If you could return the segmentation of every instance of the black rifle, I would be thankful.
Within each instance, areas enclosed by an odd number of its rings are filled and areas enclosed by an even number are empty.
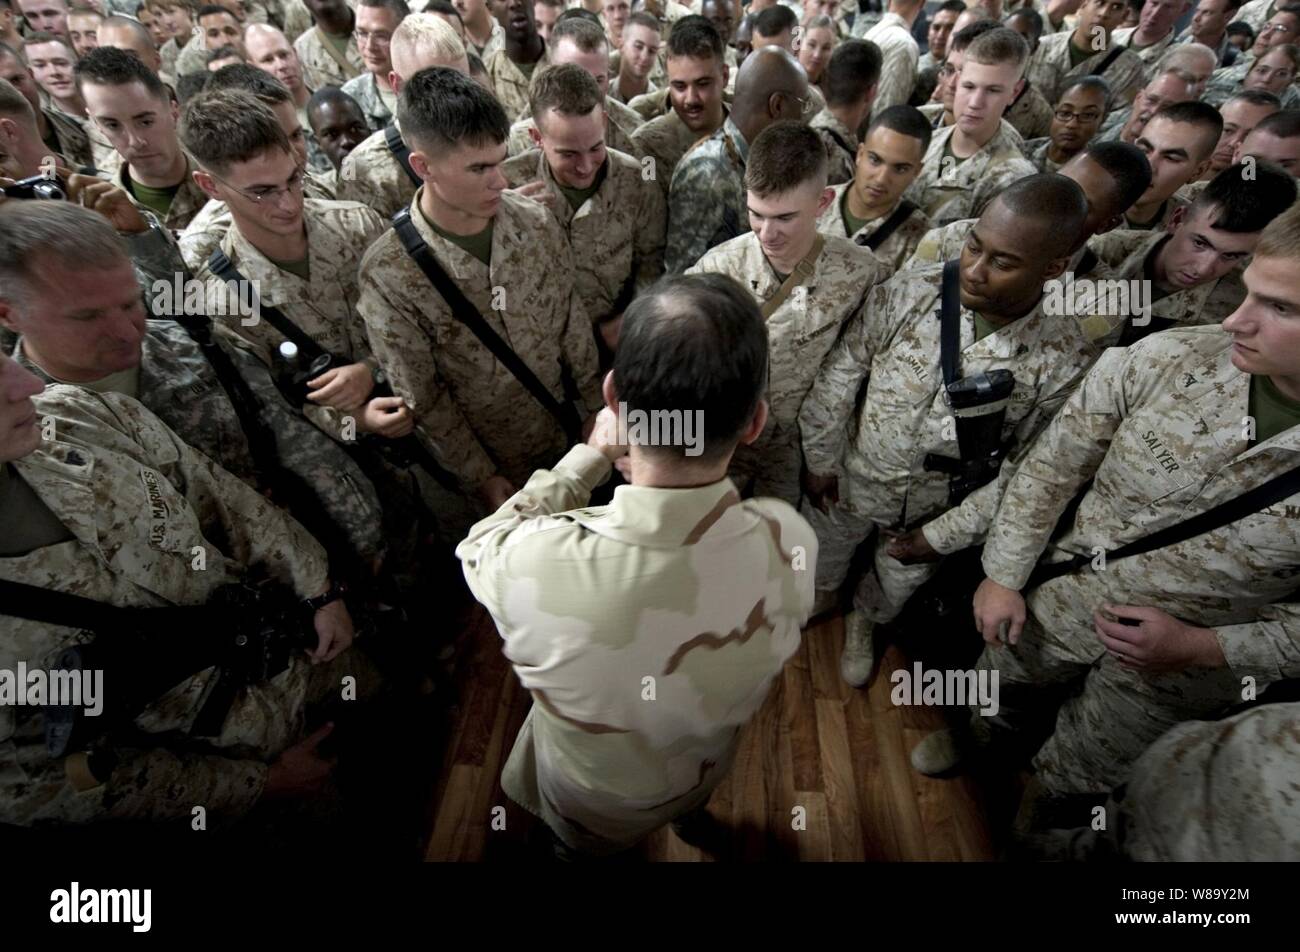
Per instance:
[[[219,587],[205,605],[155,608],[127,608],[7,580],[0,580],[0,614],[96,632],[95,640],[63,649],[50,671],[103,671],[105,689],[104,710],[91,719],[80,706],[50,703],[43,711],[48,756],[56,759],[88,747],[97,739],[128,726],[150,703],[201,671],[216,667],[220,672],[191,730],[192,736],[218,736],[238,689],[271,679],[287,668],[293,651],[316,647],[313,612],[287,588],[273,582],[256,585],[234,583]]]
[[[960,335],[959,260],[955,259],[944,265],[939,317],[941,322],[941,363],[947,401],[954,414],[960,458],[955,459],[937,454],[926,454],[924,469],[946,473],[949,477],[949,507],[956,507],[972,492],[996,478],[1006,455],[1006,448],[1002,442],[1002,430],[1007,404],[1015,386],[1014,374],[1004,369],[997,369],[970,377],[959,377],[959,339]]]

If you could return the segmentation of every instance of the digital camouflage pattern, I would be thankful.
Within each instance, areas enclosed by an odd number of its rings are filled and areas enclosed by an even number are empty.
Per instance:
[[[613,149],[608,150],[604,176],[597,191],[576,211],[562,193],[541,150],[535,148],[505,162],[501,169],[511,189],[536,181],[545,182],[551,194],[550,208],[568,239],[575,268],[574,286],[578,307],[596,323],[623,311],[615,306],[629,280],[638,294],[662,275],[666,222],[666,205],[657,184],[643,177],[641,165],[635,158]]]
[[[663,195],[667,200],[675,169],[682,158],[698,140],[698,136],[684,123],[674,109],[645,122],[631,136],[632,145],[638,155],[652,159],[654,175]]]
[[[814,116],[808,124],[818,133],[826,149],[828,160],[828,184],[837,185],[850,181],[854,176],[856,156],[859,143],[856,133],[835,116],[827,109],[823,109]]]
[[[769,341],[768,424],[756,442],[737,448],[729,475],[743,487],[754,478],[753,495],[777,497],[796,507],[800,497],[801,455],[798,414],[821,366],[845,323],[860,309],[870,288],[886,278],[890,271],[866,249],[842,237],[827,237],[810,276],[804,279],[766,320]],[[723,273],[750,291],[760,308],[776,295],[783,284],[751,231],[712,249],[685,273]]]
[[[922,527],[927,541],[939,553],[950,553],[980,542],[993,520],[1005,479],[997,479],[972,492],[957,508],[949,508],[948,475],[923,468],[927,453],[959,459],[955,430],[942,385],[939,312],[942,264],[902,272],[870,291],[863,309],[849,322],[820,370],[799,416],[807,468],[815,474],[840,476],[839,503],[831,520],[814,510],[813,524],[823,548],[817,587],[831,591],[841,585],[854,549],[876,528],[898,529]],[[1058,409],[1091,362],[1093,350],[1075,324],[1044,314],[1041,306],[976,342],[973,312],[961,307],[960,374],[969,376],[1000,368],[1013,372],[1015,387],[1006,409],[1002,433],[1008,460],[1002,474]],[[907,567],[892,560],[878,577],[889,598],[860,589],[859,606],[874,620],[890,620],[903,607],[898,598],[934,571],[934,563]],[[903,576],[912,581],[895,585],[889,578]]]
[[[325,552],[296,522],[180,438],[140,404],[126,397],[58,386],[35,398],[38,416],[51,418],[54,437],[12,465],[76,539],[0,561],[0,577],[127,607],[203,605],[219,586],[239,580],[255,567],[307,598],[324,590],[328,580]],[[143,735],[130,749],[118,749],[120,762],[106,783],[78,792],[65,774],[64,764],[47,756],[40,708],[0,706],[0,796],[5,804],[4,822],[23,826],[115,820],[190,820],[194,806],[204,806],[211,823],[218,825],[246,813],[260,797],[271,761],[303,735],[305,705],[317,694],[336,688],[350,653],[344,652],[323,681],[301,655],[275,679],[238,690],[220,735],[195,742],[188,734],[217,669],[195,674],[149,705],[133,723]],[[20,661],[33,668],[49,666],[64,648],[90,640],[90,632],[10,617],[0,652],[0,664],[13,671]],[[204,554],[206,568],[195,570],[196,551]],[[150,735],[161,735],[156,746],[148,746]],[[104,689],[114,690],[108,673]]]
[[[1067,80],[1079,76],[1091,75],[1093,71],[1109,53],[1109,47],[1072,67],[1069,46],[1074,30],[1067,30],[1042,37],[1027,66],[1025,76],[1042,95],[1046,101],[1053,104],[1059,101],[1062,87]],[[1130,102],[1146,81],[1145,63],[1134,53],[1126,48],[1107,67],[1101,75],[1110,86],[1112,106]]]
[[[905,104],[909,101],[914,87],[919,57],[919,47],[911,32],[911,26],[897,13],[885,13],[875,25],[861,35],[867,40],[875,43],[882,53],[882,67],[872,111],[876,115],[891,106]]]
[[[610,505],[586,508],[592,489],[607,477],[611,464],[593,448],[576,445],[553,469],[536,471],[521,492],[474,527],[457,551],[473,594],[492,613],[515,671],[536,702],[520,730],[500,781],[506,794],[542,819],[568,846],[595,854],[618,852],[675,818],[703,805],[731,767],[739,732],[766,699],[771,683],[799,647],[800,631],[811,610],[817,539],[794,510],[776,499],[741,500],[729,479],[690,490],[619,486]]]
[[[1027,79],[1026,84],[1022,92],[1005,112],[1003,117],[1017,132],[1024,139],[1033,139],[1049,135],[1054,109]]]
[[[361,75],[365,68],[354,34],[349,37],[343,57],[344,63],[340,63],[331,54],[333,48],[323,36],[320,26],[313,26],[292,42],[301,64],[304,85],[313,90],[328,86],[342,87],[347,81]]]
[[[1112,42],[1123,45],[1137,56],[1148,70],[1154,67],[1163,54],[1174,44],[1177,31],[1173,29],[1160,40],[1149,46],[1141,48],[1135,48],[1132,44],[1132,37],[1137,27],[1128,27],[1114,30],[1112,34]]]
[[[1039,172],[1058,172],[1062,165],[1051,160],[1047,154],[1052,142],[1049,136],[1027,140],[1023,145],[1023,153],[1025,157],[1035,168]]]
[[[1050,793],[1090,792],[1115,787],[1149,744],[1180,721],[1212,716],[1242,699],[1243,677],[1254,677],[1260,690],[1272,681],[1300,676],[1300,613],[1290,600],[1300,575],[1300,496],[1294,496],[1218,530],[1138,556],[1106,562],[1103,571],[1085,570],[1045,583],[1028,595],[1028,621],[1017,646],[986,647],[979,666],[1000,671],[1001,709],[988,726],[1036,731],[1049,727],[1056,702],[1046,699],[1047,688],[1082,689],[1056,712],[1055,729],[1035,759],[1039,779]],[[1020,590],[1040,557],[1053,562],[1077,553],[1090,559],[1212,508],[1300,463],[1300,426],[1252,446],[1248,425],[1250,377],[1231,366],[1231,339],[1218,325],[1172,329],[1125,348],[1109,349],[1018,465],[984,547],[983,564],[987,577],[1014,590]],[[1222,669],[1192,668],[1166,674],[1137,673],[1121,666],[1096,637],[1092,617],[1102,604],[1152,606],[1194,626],[1213,628],[1228,665]],[[1058,517],[1091,479],[1068,530],[1055,542],[1049,540]]]
[[[498,100],[504,108],[508,120],[512,122],[530,115],[529,100],[530,80],[508,55],[503,45],[484,60],[486,72]],[[549,62],[546,50],[533,67],[534,73]]]
[[[356,309],[360,294],[357,272],[366,249],[385,229],[385,224],[373,211],[357,203],[305,200],[303,217],[308,243],[310,281],[277,266],[244,237],[237,226],[230,227],[220,246],[242,277],[254,283],[262,306],[275,307],[325,350],[349,362],[377,365],[370,352],[366,329]],[[280,370],[279,346],[287,339],[264,318],[250,324],[244,317],[222,320],[222,328],[246,340],[266,366]],[[240,314],[239,294],[205,265],[196,271],[196,278],[206,282],[210,313]],[[323,430],[338,439],[347,439],[345,428],[356,423],[340,411],[308,402],[303,405],[303,413]],[[221,308],[213,307],[217,301],[225,301]]]
[[[384,100],[379,89],[375,74],[366,71],[344,83],[340,90],[355,99],[372,130],[379,130],[393,120],[393,110]],[[396,94],[392,94],[392,98],[395,104]]]
[[[415,413],[417,436],[443,467],[460,479],[465,493],[471,497],[486,478],[498,473],[520,486],[534,469],[550,464],[564,451],[566,439],[557,422],[449,309],[390,229],[373,243],[361,264],[359,310],[366,323],[372,348],[396,392]],[[494,222],[490,267],[435,233],[415,201],[410,219],[441,265],[486,321],[525,362],[558,401],[566,399],[562,375],[567,372],[586,410],[594,413],[602,404],[595,343],[589,320],[573,291],[573,262],[567,239],[549,210],[506,191]]]
[[[916,249],[917,245],[931,228],[930,220],[920,208],[916,208],[873,252],[876,258],[888,264],[893,271],[900,270]],[[817,227],[824,235],[850,238],[856,243],[865,248],[869,239],[894,211],[868,222],[852,235],[848,235],[842,210],[846,191],[853,186],[851,182],[834,186],[835,197],[831,204],[819,218]]]
[[[999,130],[982,148],[966,159],[959,161],[944,152],[956,128],[950,125],[936,131],[925,156],[921,173],[904,195],[920,206],[937,227],[965,218],[978,217],[996,193],[1015,180],[1034,174],[1036,170],[1021,153],[1021,138],[1005,120],[1001,120]]]
[[[750,230],[743,177],[749,145],[729,117],[712,136],[697,143],[677,164],[669,191],[668,239],[665,264],[668,274],[681,274],[711,248]]]
[[[193,173],[198,167],[192,158],[186,154],[186,171],[174,196],[162,224],[176,236],[183,231],[208,201],[208,197],[193,180]],[[150,210],[135,199],[129,172],[129,163],[121,162],[108,180],[116,186],[123,189],[136,207],[145,210]]]
[[[54,135],[58,151],[74,168],[94,166],[94,158],[85,125],[93,120],[80,120],[67,114],[56,108],[49,107],[41,110]]]
[[[387,145],[384,130],[379,130],[360,143],[343,160],[338,177],[337,199],[358,202],[369,207],[387,221],[399,210],[409,204],[415,193],[416,185]],[[400,134],[400,125],[395,118],[394,123]]]

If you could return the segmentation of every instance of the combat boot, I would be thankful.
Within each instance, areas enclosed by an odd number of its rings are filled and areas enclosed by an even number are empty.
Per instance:
[[[913,750],[910,756],[911,765],[920,773],[927,776],[940,776],[956,770],[968,763],[972,758],[982,752],[986,745],[979,743],[968,728],[945,728],[933,732],[924,738]]]
[[[861,687],[866,684],[874,667],[873,633],[874,622],[866,617],[861,611],[854,610],[845,618],[845,642],[840,661],[840,669],[843,680],[852,687]]]

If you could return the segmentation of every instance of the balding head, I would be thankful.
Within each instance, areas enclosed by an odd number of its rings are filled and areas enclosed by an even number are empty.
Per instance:
[[[244,41],[249,63],[271,74],[282,83],[297,97],[303,87],[301,65],[296,52],[282,31],[271,24],[259,23],[247,26],[244,33]]]
[[[806,73],[792,54],[780,47],[767,47],[755,51],[746,59],[737,76],[731,118],[749,144],[771,123],[780,120],[798,120],[802,118],[804,101],[808,98],[808,83]]]
[[[103,20],[98,29],[98,46],[112,47],[133,52],[155,73],[161,69],[161,59],[156,45],[148,29],[139,21],[129,17],[114,15]]]
[[[421,70],[434,67],[450,68],[469,76],[469,68],[464,44],[451,26],[436,14],[420,13],[408,15],[393,33],[390,49],[392,72],[390,79],[394,89],[400,91],[406,80]]]

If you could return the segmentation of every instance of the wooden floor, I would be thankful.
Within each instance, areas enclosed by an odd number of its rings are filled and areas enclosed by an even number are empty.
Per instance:
[[[913,745],[944,721],[938,708],[896,706],[890,702],[890,673],[905,662],[897,648],[890,647],[870,686],[859,691],[846,686],[838,675],[838,658],[843,639],[843,621],[838,615],[806,630],[800,652],[789,662],[759,714],[745,729],[731,775],[714,792],[708,812],[729,829],[730,843],[712,856],[682,842],[666,827],[648,838],[635,853],[650,861],[779,860],[989,860],[995,857],[988,796],[970,776],[936,781],[917,774],[907,761]],[[434,861],[531,861],[539,858],[534,817],[504,796],[499,784],[501,770],[531,701],[514,676],[489,616],[476,604],[465,613],[449,742],[432,804],[426,859]],[[798,807],[806,818],[805,829],[794,830]]]

